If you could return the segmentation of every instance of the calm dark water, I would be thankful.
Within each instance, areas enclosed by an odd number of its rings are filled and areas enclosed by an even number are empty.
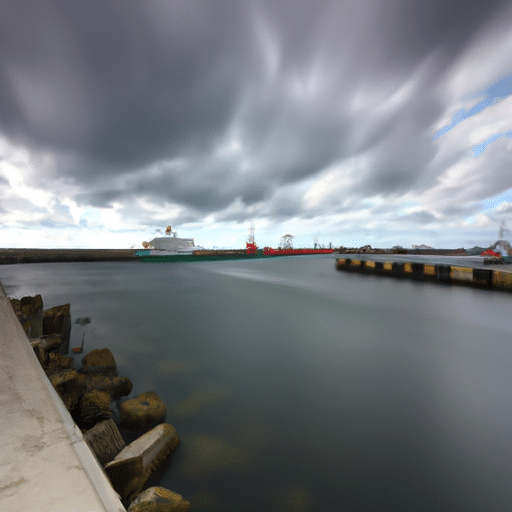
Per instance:
[[[0,279],[11,297],[42,293],[45,308],[70,302],[73,319],[88,315],[93,322],[85,328],[85,350],[109,347],[117,359],[119,374],[130,377],[135,386],[131,396],[154,389],[168,405],[167,420],[177,428],[183,443],[151,484],[167,487],[190,499],[194,511],[286,512],[333,511],[511,511],[512,505],[512,348],[511,295],[492,292],[336,272],[332,255],[268,260],[177,264],[91,263],[0,266]],[[81,326],[73,326],[71,346],[79,345],[82,335]]]

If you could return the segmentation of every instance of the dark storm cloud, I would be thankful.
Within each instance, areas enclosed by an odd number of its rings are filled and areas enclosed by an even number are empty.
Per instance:
[[[440,213],[448,217],[466,217],[480,212],[480,208],[478,204],[468,204],[470,205],[459,204],[455,201],[440,209],[439,210]]]
[[[213,9],[206,4],[173,2],[174,10],[165,2],[99,2],[75,3],[43,0],[30,5],[7,1],[1,5],[2,52],[1,109],[5,131],[45,146],[73,151],[84,158],[104,163],[132,166],[157,158],[184,144],[199,143],[209,134],[221,128],[229,116],[236,84],[229,80],[226,65],[230,62],[235,68],[240,65],[236,50],[229,45],[238,29],[233,19],[238,9],[226,1],[224,11]]]
[[[425,224],[437,221],[436,217],[430,213],[425,211],[418,211],[413,213],[397,217],[400,222],[409,222]]]
[[[428,53],[437,48],[442,48],[440,66],[457,55],[479,27],[481,26],[497,12],[509,3],[505,0],[496,0],[488,2],[481,2],[476,0],[447,2],[443,0],[421,1],[399,0],[391,0],[379,3],[379,15],[375,20],[375,28],[385,42],[381,47],[381,57],[385,62],[400,61],[407,66],[411,66]]]
[[[52,172],[72,178],[81,190],[76,196],[78,203],[102,207],[144,196],[157,203],[174,202],[201,211],[220,211],[238,201],[255,208],[266,200],[269,215],[281,218],[296,216],[301,201],[284,198],[279,206],[271,202],[276,188],[310,178],[334,163],[364,152],[371,160],[353,193],[388,195],[431,184],[437,175],[425,171],[434,157],[431,127],[446,106],[436,91],[438,81],[476,33],[506,2],[375,0],[356,2],[294,0],[245,2],[237,0],[207,1],[89,1],[39,0],[31,2],[4,0],[0,6],[0,130],[21,143],[55,152],[57,160]],[[376,106],[392,97],[404,87],[404,92],[380,112],[372,103],[355,110],[353,97],[360,89],[376,95]],[[240,136],[240,153],[229,157],[218,156],[216,151],[232,129]],[[168,161],[183,158],[183,166],[165,168]],[[45,187],[50,187],[46,174],[39,176]],[[156,166],[163,170],[159,176],[149,171]],[[248,170],[242,169],[242,160],[247,160]]]

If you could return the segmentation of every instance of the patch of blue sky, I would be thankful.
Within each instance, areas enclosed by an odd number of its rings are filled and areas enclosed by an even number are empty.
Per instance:
[[[64,205],[57,199],[55,207],[54,207],[56,211],[64,212],[69,214],[70,213],[70,209],[68,205]]]
[[[512,202],[512,189],[509,189],[501,194],[485,200],[481,203],[487,213],[488,212],[492,211],[496,208],[501,204],[505,202]]]
[[[49,219],[44,219],[40,221],[40,225],[43,227],[51,228],[55,228],[56,227],[56,223],[53,220]]]
[[[491,143],[502,137],[512,138],[512,130],[508,130],[510,131],[498,133],[493,135],[486,140],[472,147],[473,156],[476,157],[480,155],[487,147]]]
[[[93,208],[89,208],[81,214],[78,223],[79,226],[85,228],[89,228],[93,225],[98,225],[101,221],[101,214],[97,209]]]
[[[80,215],[81,219],[91,219],[96,220],[101,218],[101,214],[100,213],[97,209],[93,208],[88,208],[85,212]]]
[[[411,201],[405,201],[401,203],[396,211],[396,215],[400,217],[407,215],[408,215],[408,210],[413,207],[417,206],[418,202],[410,200]]]
[[[480,97],[484,96],[484,98],[470,109],[468,110],[463,108],[454,113],[450,124],[440,129],[433,135],[433,141],[449,131],[462,121],[477,114],[487,107],[492,105],[511,95],[512,95],[512,73],[509,73],[504,76],[489,86],[486,90],[478,91],[473,97]]]
[[[54,228],[62,229],[67,229],[76,227],[72,224],[71,224],[64,222],[57,222],[49,218],[45,219],[44,219],[39,222],[40,226],[44,227],[45,228],[56,229]]]

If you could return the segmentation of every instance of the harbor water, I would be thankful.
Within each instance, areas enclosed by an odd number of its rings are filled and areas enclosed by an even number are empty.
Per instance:
[[[119,375],[129,377],[135,385],[131,395],[155,390],[168,406],[167,420],[177,428],[182,444],[149,484],[160,485],[179,493],[192,503],[192,510],[218,512],[455,511],[506,511],[512,508],[512,328],[510,317],[511,294],[338,272],[333,254],[260,260],[167,264],[124,262],[7,265],[0,267],[0,279],[10,297],[41,294],[46,308],[71,302],[72,323],[79,317],[91,317],[89,326],[72,325],[71,346],[79,346],[85,329],[85,352],[107,346],[117,360]],[[82,356],[74,355],[76,368]]]

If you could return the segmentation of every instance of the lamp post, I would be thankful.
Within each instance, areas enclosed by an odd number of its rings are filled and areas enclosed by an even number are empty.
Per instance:
[[[91,323],[91,321],[90,317],[79,317],[75,322],[75,324],[77,324],[83,327],[83,333],[81,345],[80,347],[76,347],[71,350],[75,353],[81,353],[83,349],[85,337],[85,327],[86,325]]]

